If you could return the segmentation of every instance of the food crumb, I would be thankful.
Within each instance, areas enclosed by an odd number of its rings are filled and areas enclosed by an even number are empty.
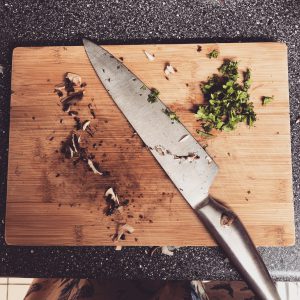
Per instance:
[[[232,213],[233,212],[228,211],[228,212],[222,214],[221,217],[220,222],[221,226],[228,226],[232,225],[233,221],[234,223],[235,217]]]
[[[35,116],[32,116],[32,120],[35,120]]]
[[[173,74],[178,71],[177,70],[177,69],[174,68],[170,63],[166,63],[165,65],[164,72],[166,76],[170,76],[168,75]]]
[[[88,107],[90,111],[90,113],[95,120],[96,116],[94,109],[92,108],[92,104],[90,104],[92,103],[88,104]]]
[[[249,194],[252,192],[249,190],[246,192]]]
[[[219,51],[215,49],[213,50],[209,53],[207,54],[208,58],[211,58],[209,59],[213,58],[217,58],[219,55]]]
[[[202,46],[198,45],[197,48],[197,52],[201,52],[202,50]]]
[[[151,54],[145,50],[144,49],[144,53],[149,61],[154,61],[155,59],[155,55],[153,54]]]
[[[60,175],[58,172],[55,177],[59,177]]]

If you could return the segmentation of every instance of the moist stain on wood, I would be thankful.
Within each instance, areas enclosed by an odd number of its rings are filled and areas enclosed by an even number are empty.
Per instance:
[[[54,201],[54,197],[53,195],[55,188],[55,187],[51,182],[49,178],[49,175],[46,169],[45,168],[42,172],[41,185],[42,183],[42,201],[48,203],[50,203]]]
[[[45,161],[47,157],[45,153],[44,145],[43,144],[41,140],[41,138],[36,138],[34,147],[33,156],[37,159],[41,160],[45,163],[47,161]]]
[[[77,244],[81,244],[83,236],[83,226],[81,225],[75,225],[74,227],[75,239]]]
[[[20,176],[21,174],[21,172],[19,168],[19,165],[17,165],[14,172],[16,176]]]
[[[69,47],[67,52],[61,47],[14,48],[11,89],[15,92],[11,98],[10,140],[9,153],[6,225],[6,239],[9,244],[32,245],[113,245],[111,237],[115,223],[121,221],[119,216],[113,216],[114,221],[104,215],[103,210],[105,206],[104,194],[108,187],[114,187],[121,198],[131,200],[123,213],[127,222],[135,228],[138,241],[133,238],[122,241],[122,245],[214,245],[214,241],[156,161],[102,86],[87,58],[83,47]],[[291,171],[289,113],[286,47],[280,43],[219,44],[220,57],[214,60],[208,59],[205,54],[216,46],[203,44],[201,53],[196,53],[197,45],[148,45],[150,51],[156,54],[156,60],[148,64],[141,45],[105,46],[117,57],[123,57],[126,65],[148,86],[159,89],[161,100],[178,114],[180,120],[198,141],[203,141],[195,132],[199,125],[191,109],[196,108],[203,99],[200,90],[200,83],[216,72],[224,57],[234,57],[240,61],[241,69],[251,68],[253,75],[253,89],[249,91],[259,119],[255,128],[250,129],[243,125],[234,132],[221,134],[205,142],[207,150],[219,166],[219,172],[211,189],[212,196],[222,200],[241,217],[257,245],[291,245],[294,241],[294,232]],[[53,84],[61,82],[66,71],[78,73],[87,84],[86,93],[82,101],[71,109],[79,112],[81,120],[90,120],[96,131],[87,146],[104,171],[109,171],[110,175],[105,177],[97,175],[80,163],[75,166],[56,151],[60,148],[60,143],[73,128],[74,124],[73,118],[62,112],[58,97],[53,91]],[[179,71],[166,81],[162,66],[170,59]],[[261,107],[260,96],[273,94],[276,100],[267,107]],[[81,238],[75,235],[75,226],[81,226]],[[21,172],[18,177],[15,173],[17,165]],[[96,118],[91,115],[90,108],[94,110]],[[55,138],[51,141],[46,139],[54,135],[55,130]],[[228,160],[227,152],[232,154]],[[271,81],[269,74],[274,74]]]

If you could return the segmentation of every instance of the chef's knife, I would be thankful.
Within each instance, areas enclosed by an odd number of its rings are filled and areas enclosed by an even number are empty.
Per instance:
[[[168,109],[159,99],[153,103],[148,102],[148,96],[152,91],[124,65],[108,51],[84,38],[83,42],[87,54],[97,74],[105,88],[119,108],[147,146],[150,151],[170,178],[185,199],[194,210],[211,234],[233,263],[257,296],[261,299],[267,300],[280,299],[270,276],[263,262],[246,230],[237,216],[229,209],[209,196],[209,189],[218,170],[217,165],[181,123],[170,118]]]

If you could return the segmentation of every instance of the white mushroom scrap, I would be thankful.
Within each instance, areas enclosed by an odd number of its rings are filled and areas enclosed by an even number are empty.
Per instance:
[[[155,60],[155,56],[144,50],[144,54],[145,54],[149,61],[154,61]]]
[[[128,224],[124,224],[118,231],[117,236],[116,234],[113,238],[113,241],[118,242],[116,241],[120,241],[122,236],[126,233],[132,234],[134,232],[134,228]]]
[[[168,246],[165,246],[161,247],[162,254],[164,254],[169,256],[173,256],[175,254],[173,252],[169,250]]]
[[[165,75],[168,76],[171,74],[174,74],[175,72],[175,70],[172,65],[168,64],[166,64],[164,71]]]
[[[88,159],[88,164],[90,168],[91,168],[95,175],[96,174],[103,175],[103,173],[102,173],[96,169],[96,167],[94,165],[92,160]]]
[[[69,72],[68,72],[65,77],[66,78],[70,80],[75,86],[80,86],[82,82],[81,77],[77,74]]]
[[[109,197],[110,195],[111,199],[112,200],[118,205],[120,205],[120,203],[117,195],[114,191],[113,188],[110,188],[106,191],[105,196],[105,197]]]
[[[82,125],[82,129],[84,132],[89,125],[90,125],[91,121],[89,120],[85,120]]]

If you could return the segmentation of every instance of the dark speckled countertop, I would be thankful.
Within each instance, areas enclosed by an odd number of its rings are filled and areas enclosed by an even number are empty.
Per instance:
[[[274,278],[282,280],[300,280],[300,245],[298,237],[300,230],[300,182],[298,175],[300,168],[300,124],[294,123],[300,114],[300,21],[300,0],[237,0],[233,1],[161,0],[110,0],[97,1],[93,0],[37,1],[0,0],[0,160],[1,164],[0,183],[0,276],[45,277],[87,277],[132,279],[139,278],[198,279],[233,279],[239,277],[234,269],[227,261],[218,248],[196,247],[186,247],[176,250],[173,257],[158,254],[151,257],[145,253],[149,248],[129,247],[117,252],[111,247],[18,247],[6,246],[4,241],[6,182],[9,124],[11,59],[13,47],[30,45],[80,45],[82,35],[102,44],[137,43],[229,42],[234,41],[279,41],[287,43],[289,56],[289,69],[293,170],[297,244],[293,247],[279,248],[260,248],[261,255]]]

